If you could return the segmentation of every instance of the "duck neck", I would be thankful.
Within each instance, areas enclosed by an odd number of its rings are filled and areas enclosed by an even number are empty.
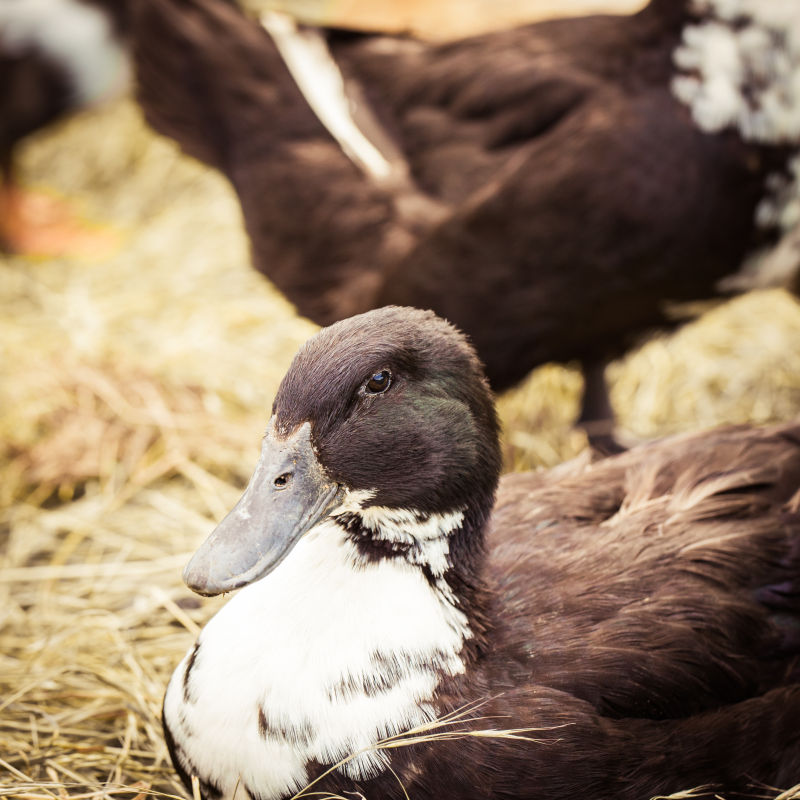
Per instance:
[[[466,665],[478,658],[484,649],[488,627],[488,594],[483,573],[485,557],[484,530],[487,514],[476,508],[469,507],[442,513],[423,512],[416,510],[368,506],[345,508],[333,516],[333,520],[345,533],[347,541],[352,545],[357,568],[387,560],[419,571],[432,591],[438,596],[444,607],[451,607],[454,613],[465,620],[464,648],[461,656]]]

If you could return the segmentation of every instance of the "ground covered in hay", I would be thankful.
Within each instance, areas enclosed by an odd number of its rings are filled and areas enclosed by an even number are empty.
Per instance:
[[[314,331],[249,265],[237,204],[224,180],[179,155],[173,145],[147,132],[133,103],[125,102],[74,120],[30,144],[25,153],[23,172],[31,182],[78,199],[87,218],[111,228],[118,245],[110,255],[52,260],[0,258],[0,788],[0,795],[32,798],[180,794],[160,733],[160,701],[168,676],[218,602],[195,599],[180,583],[180,569],[194,548],[235,500],[253,464],[273,393],[298,344]],[[624,429],[638,438],[732,421],[785,419],[800,413],[800,308],[789,296],[774,292],[743,298],[715,310],[671,338],[659,338],[610,369],[614,399]],[[550,365],[536,372],[526,385],[500,400],[508,468],[550,466],[581,451],[583,438],[571,428],[581,381],[575,371]]]

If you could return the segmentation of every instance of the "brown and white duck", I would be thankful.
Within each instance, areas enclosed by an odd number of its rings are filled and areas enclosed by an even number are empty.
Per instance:
[[[179,141],[186,151],[225,172],[239,196],[256,265],[303,314],[322,325],[386,303],[431,308],[466,332],[479,352],[494,390],[503,391],[542,362],[580,360],[591,385],[583,420],[606,415],[601,369],[651,328],[673,326],[683,304],[763,282],[764,272],[737,274],[749,253],[776,240],[800,218],[796,177],[789,164],[800,140],[800,35],[797,8],[780,0],[705,1],[655,0],[633,16],[598,16],[548,21],[444,44],[334,30],[293,32],[268,16],[271,35],[225,0],[138,0],[132,22],[139,98],[153,127]],[[792,282],[799,252],[791,247],[778,281]],[[350,101],[344,121],[324,106],[338,94]],[[302,49],[320,56],[305,78]],[[339,72],[322,69],[326,46]],[[297,85],[306,86],[317,113]]]
[[[520,798],[638,800],[700,786],[698,797],[728,796],[756,785],[794,786],[800,771],[800,423],[764,429],[730,428],[664,440],[594,463],[500,477],[500,456],[493,398],[476,355],[463,336],[433,313],[387,306],[321,330],[299,350],[278,391],[255,472],[241,500],[197,551],[183,574],[188,586],[205,596],[239,590],[208,624],[171,679],[164,701],[164,728],[174,763],[189,788],[195,775],[203,797],[264,800],[298,796],[471,800]]]
[[[15,174],[15,150],[21,140],[67,114],[98,103],[119,93],[128,85],[130,67],[125,42],[126,0],[4,0],[0,5],[0,250],[30,252],[39,255],[55,255],[71,248],[83,234],[70,218],[71,212],[51,198],[24,191]]]

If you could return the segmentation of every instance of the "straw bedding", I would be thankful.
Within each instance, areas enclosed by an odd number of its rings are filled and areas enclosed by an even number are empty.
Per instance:
[[[168,676],[218,602],[195,599],[180,583],[180,569],[191,551],[233,503],[254,462],[273,393],[297,346],[314,331],[249,265],[237,204],[227,184],[146,131],[133,104],[123,102],[74,120],[27,146],[22,167],[30,180],[79,197],[88,216],[114,226],[121,243],[115,254],[98,259],[0,260],[0,774],[0,795],[23,798],[181,795],[160,734],[160,701]],[[786,419],[800,412],[800,308],[789,296],[774,292],[743,298],[718,309],[671,338],[658,338],[611,369],[613,396],[623,427],[638,438],[729,421]],[[549,365],[500,402],[508,468],[551,465],[580,451],[584,439],[570,427],[581,382],[576,371]]]

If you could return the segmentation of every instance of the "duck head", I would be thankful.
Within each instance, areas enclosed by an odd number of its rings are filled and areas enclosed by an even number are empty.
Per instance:
[[[202,545],[183,572],[188,587],[201,594],[213,595],[237,589],[265,576],[281,562],[303,535],[329,516],[380,509],[415,515],[420,519],[463,511],[476,540],[490,511],[500,471],[498,429],[493,399],[477,356],[461,333],[431,312],[387,306],[340,322],[320,331],[299,350],[279,388],[263,442],[261,456],[242,498]]]

